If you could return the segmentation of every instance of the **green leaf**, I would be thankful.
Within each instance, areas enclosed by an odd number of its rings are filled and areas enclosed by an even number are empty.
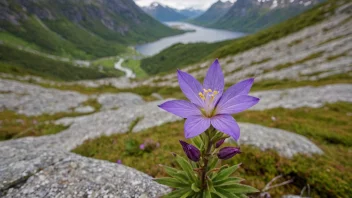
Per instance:
[[[194,144],[200,151],[202,149],[203,143],[202,139],[200,135],[197,136],[191,139],[192,144]]]
[[[237,170],[239,166],[239,163],[238,165],[234,165],[234,166],[223,169],[220,170],[218,174],[216,174],[216,175],[213,179],[213,181],[222,180],[226,179],[227,178]]]
[[[240,198],[247,198],[249,197],[244,194],[235,194]]]
[[[162,166],[166,172],[168,174],[172,177],[175,178],[180,181],[180,182],[189,184],[191,183],[187,176],[186,172],[184,171],[179,170],[168,166]]]
[[[204,189],[202,198],[212,198],[210,191],[206,190],[205,191]]]
[[[221,198],[231,198],[229,197],[234,198],[240,198],[235,194],[221,188],[216,188],[216,190],[217,191],[213,192]]]
[[[212,157],[212,158],[209,163],[208,168],[208,170],[211,170],[215,168],[218,162],[219,161],[217,157]]]
[[[193,191],[189,187],[187,188],[183,188],[175,190],[168,194],[163,197],[165,198],[182,198],[180,197],[185,198],[191,196]]]
[[[207,178],[207,185],[208,189],[207,190],[211,192],[215,192],[216,191],[213,184],[211,179],[208,177]]]
[[[255,188],[250,186],[249,186],[241,184],[233,184],[231,185],[221,186],[221,190],[222,189],[232,192],[230,193],[238,194],[242,194],[255,193],[260,191]]]
[[[183,183],[176,179],[174,178],[167,177],[163,178],[158,178],[153,180],[161,184],[174,188],[178,188],[189,187],[189,184],[187,184]]]
[[[228,185],[237,184],[244,180],[244,179],[236,177],[232,177],[222,180],[217,180],[213,182],[214,186],[221,186]]]
[[[186,173],[189,179],[192,183],[196,181],[196,176],[191,165],[187,160],[182,157],[178,155],[176,155],[176,160],[178,163]]]
[[[191,186],[191,189],[195,192],[199,192],[200,190],[194,182]]]

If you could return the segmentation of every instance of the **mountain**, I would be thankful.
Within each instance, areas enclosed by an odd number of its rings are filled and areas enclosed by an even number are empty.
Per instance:
[[[286,0],[268,0],[264,1],[250,0],[237,0],[230,9],[226,13],[216,21],[208,25],[208,27],[218,28],[244,32],[255,32],[259,30],[270,26],[286,20],[290,18],[299,14],[308,8],[320,2],[322,0],[302,0],[298,1]]]
[[[114,56],[125,51],[127,46],[154,40],[166,36],[178,34],[181,31],[172,29],[162,24],[146,14],[131,0],[2,0],[0,3],[0,34],[4,39],[0,37],[5,43],[7,38],[11,38],[9,44],[25,43],[38,49],[43,52],[67,57],[71,57],[83,59],[89,59],[107,56]]]
[[[177,12],[187,17],[188,18],[194,18],[199,16],[205,11],[201,10],[200,10],[192,8],[189,8],[185,9],[177,10]]]
[[[149,74],[153,74],[165,73],[171,71],[206,60],[225,57],[237,54],[282,38],[299,31],[305,28],[316,24],[323,21],[334,14],[338,6],[343,4],[345,0],[327,0],[327,1],[316,6],[290,19],[262,30],[256,33],[237,39],[214,43],[175,44],[156,55],[142,59],[141,64],[141,68]],[[301,42],[301,40],[293,41],[292,45],[296,42]],[[349,11],[350,6],[344,9]],[[286,48],[288,44],[281,47]],[[344,20],[347,22],[350,20]],[[336,3],[341,2],[340,4]]]
[[[158,20],[163,22],[170,21],[181,21],[187,19],[188,17],[180,13],[175,9],[171,8],[167,6],[161,5],[160,3],[154,2],[149,6],[147,7],[142,7],[143,10],[151,16]]]
[[[189,21],[189,22],[200,25],[204,25],[211,24],[215,22],[225,14],[226,14],[233,4],[229,1],[223,2],[220,0],[219,0],[211,6],[208,10],[198,17],[194,19]]]

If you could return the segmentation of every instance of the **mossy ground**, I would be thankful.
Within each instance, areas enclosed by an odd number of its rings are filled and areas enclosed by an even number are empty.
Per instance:
[[[0,111],[0,141],[25,137],[32,136],[39,136],[55,134],[67,129],[67,127],[62,125],[58,125],[54,124],[54,121],[65,117],[74,117],[78,116],[87,115],[87,113],[65,112],[58,113],[49,115],[50,114],[45,114],[38,116],[29,116],[18,114],[16,112],[8,110]],[[93,107],[96,112],[100,110],[101,106],[96,99],[90,99],[81,104],[83,105],[88,105]]]
[[[291,159],[281,157],[274,151],[262,151],[256,148],[249,146],[240,146],[243,153],[230,160],[225,161],[222,163],[236,164],[242,162],[242,167],[237,174],[246,179],[245,183],[252,185],[260,190],[272,179],[280,174],[284,175],[284,179],[294,179],[293,183],[282,187],[276,188],[270,191],[273,197],[278,197],[283,194],[292,193],[299,194],[301,189],[309,183],[312,191],[311,197],[348,197],[352,192],[350,185],[352,181],[352,155],[351,151],[352,135],[352,124],[351,122],[352,104],[348,103],[336,103],[334,104],[328,104],[321,108],[314,109],[310,108],[303,108],[291,110],[281,108],[263,111],[250,111],[244,112],[235,116],[238,121],[260,124],[265,126],[279,128],[303,135],[307,137],[321,148],[326,153],[321,156],[312,156],[298,155]],[[84,144],[73,150],[73,152],[89,157],[107,160],[115,162],[119,159],[126,165],[137,169],[155,177],[165,176],[165,171],[157,164],[163,164],[171,166],[176,166],[174,159],[170,152],[183,153],[182,149],[177,140],[184,139],[183,132],[183,122],[180,121],[145,130],[139,133],[132,133],[107,136],[103,136],[94,140],[88,140]],[[143,153],[138,155],[132,156],[124,154],[125,146],[125,142],[129,142],[132,138],[139,145],[146,139],[152,139],[160,143],[161,147],[152,151],[151,153]],[[272,115],[276,118],[276,122],[271,119]]]

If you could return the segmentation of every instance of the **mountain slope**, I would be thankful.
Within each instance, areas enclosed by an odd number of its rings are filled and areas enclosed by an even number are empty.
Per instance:
[[[138,43],[155,40],[161,37],[180,33],[180,31],[169,28],[156,21],[151,17],[146,14],[131,0],[91,0],[87,1],[83,0],[29,0],[25,1],[19,0],[4,0],[0,2],[0,29],[30,43],[34,43],[44,51],[49,53],[86,59],[91,58],[115,55],[124,51],[125,46]]]
[[[255,32],[259,30],[270,26],[286,20],[300,13],[310,7],[321,1],[319,0],[315,0],[293,1],[287,0],[279,1],[271,0],[263,2],[262,1],[258,2],[257,0],[237,0],[227,13],[220,18],[215,22],[208,25],[209,27],[225,29],[238,31],[245,32]]]
[[[349,0],[327,0],[327,1],[295,17],[254,34],[234,40],[217,43],[207,44],[203,43],[187,44],[178,44],[166,49],[154,56],[146,58],[141,61],[141,68],[150,74],[154,74],[171,71],[177,68],[181,68],[204,60],[219,58],[237,54],[245,51],[265,44],[271,41],[279,39],[302,29],[320,22],[333,15],[338,4],[342,4]]]
[[[194,18],[199,16],[205,11],[196,9],[190,8],[186,9],[184,9],[178,10],[176,11],[183,15],[187,17],[188,18]]]
[[[194,19],[189,21],[189,22],[200,25],[206,25],[211,24],[215,22],[225,14],[226,14],[233,4],[229,1],[223,2],[219,0],[215,3],[204,13],[198,17]]]
[[[142,8],[142,9],[151,16],[158,20],[163,22],[170,21],[181,21],[187,19],[188,17],[180,13],[175,9],[171,8],[167,6],[162,5],[159,3],[155,2],[150,5],[151,6],[145,7]]]

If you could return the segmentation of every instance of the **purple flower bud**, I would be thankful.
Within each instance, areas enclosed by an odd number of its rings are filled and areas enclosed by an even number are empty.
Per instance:
[[[145,148],[145,145],[143,144],[142,144],[138,147],[142,150],[146,149]]]
[[[225,147],[221,149],[220,150],[218,154],[217,153],[218,158],[224,160],[229,159],[236,155],[237,154],[241,153],[240,148],[234,147]]]
[[[200,159],[200,153],[199,149],[192,145],[185,142],[181,140],[180,139],[180,143],[182,146],[184,151],[189,159],[195,162],[198,162]]]
[[[122,162],[119,158],[119,161],[118,159],[116,163],[118,164],[122,164]]]
[[[217,142],[215,147],[218,148],[224,143],[225,139],[222,139]]]

